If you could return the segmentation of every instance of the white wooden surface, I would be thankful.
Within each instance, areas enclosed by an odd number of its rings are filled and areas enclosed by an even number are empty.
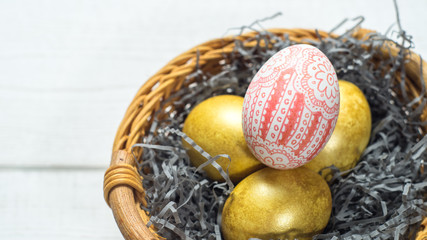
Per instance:
[[[102,194],[103,174],[108,165],[115,132],[128,105],[139,87],[148,78],[175,56],[195,45],[211,39],[238,32],[228,29],[250,24],[255,20],[270,16],[280,11],[284,15],[263,23],[262,27],[307,28],[331,29],[346,17],[365,16],[366,20],[363,26],[383,32],[395,22],[395,12],[392,0],[373,1],[369,0],[353,1],[328,0],[292,1],[275,0],[265,1],[248,0],[244,1],[219,0],[213,1],[157,1],[81,0],[69,1],[47,0],[0,0],[0,232],[0,239],[11,240],[36,239],[122,239],[110,210],[104,202]],[[398,1],[402,26],[413,38],[416,44],[415,52],[427,55],[427,1],[419,0]]]

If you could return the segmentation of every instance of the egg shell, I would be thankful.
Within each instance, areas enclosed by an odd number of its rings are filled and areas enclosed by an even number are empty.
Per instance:
[[[283,49],[271,57],[261,68],[254,77],[249,86],[244,98],[242,125],[245,138],[249,148],[256,158],[269,167],[280,169],[289,169],[301,166],[313,159],[323,148],[333,132],[337,120],[339,109],[339,91],[338,80],[333,66],[327,57],[318,49],[310,45],[298,44]]]

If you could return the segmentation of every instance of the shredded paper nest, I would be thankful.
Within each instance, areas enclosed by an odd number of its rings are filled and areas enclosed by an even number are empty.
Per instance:
[[[319,239],[411,239],[419,228],[423,217],[427,215],[425,198],[427,191],[426,175],[424,171],[424,162],[427,158],[427,137],[423,136],[422,127],[427,125],[419,120],[426,103],[424,80],[420,80],[422,95],[416,98],[410,97],[406,93],[404,76],[399,82],[396,78],[405,74],[404,62],[412,44],[402,29],[397,33],[402,42],[394,42],[401,51],[396,55],[385,56],[381,48],[387,49],[388,38],[375,32],[362,41],[352,37],[353,29],[336,38],[322,38],[318,41],[309,40],[309,43],[320,49],[332,62],[339,78],[355,83],[364,93],[370,105],[372,113],[372,130],[370,142],[357,165],[348,175],[344,175],[331,165],[334,175],[329,183],[333,200],[333,208],[329,223],[323,233],[314,238]],[[215,95],[232,94],[243,96],[251,80],[263,63],[279,50],[297,43],[289,40],[287,36],[278,37],[266,31],[260,31],[255,39],[269,44],[261,44],[247,49],[242,41],[236,40],[234,53],[227,57],[230,61],[222,61],[221,71],[214,76],[199,69],[188,76],[188,82],[197,80],[173,95],[163,103],[164,107],[156,113],[149,134],[133,148],[143,148],[142,162],[138,161],[149,204],[146,208],[142,206],[151,216],[148,226],[154,225],[160,235],[169,239],[222,239],[220,230],[221,212],[227,197],[234,187],[227,175],[215,161],[219,156],[211,156],[181,132],[185,118],[193,107],[202,101]],[[222,183],[209,180],[201,169],[191,166],[188,156],[181,142],[185,140],[195,147],[219,170],[226,180]],[[271,45],[270,49],[261,47]]]

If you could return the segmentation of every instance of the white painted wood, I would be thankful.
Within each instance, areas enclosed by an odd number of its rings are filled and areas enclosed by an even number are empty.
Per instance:
[[[82,0],[68,1],[46,0],[0,0],[0,150],[0,239],[22,240],[29,239],[121,239],[111,213],[102,198],[102,178],[110,160],[110,152],[116,130],[128,105],[139,87],[153,74],[175,56],[195,45],[226,34],[237,34],[239,30],[233,29],[272,15],[280,11],[283,15],[260,24],[265,28],[276,27],[293,28],[297,27],[330,30],[346,17],[365,16],[366,20],[362,26],[384,32],[395,22],[393,0],[370,1],[311,0],[231,1],[222,0],[210,1],[158,1]],[[416,46],[415,51],[425,56],[427,52],[427,34],[425,30],[427,1],[417,0],[398,0],[402,26],[414,39]]]
[[[52,240],[76,240],[107,240],[120,239],[121,235],[110,210],[103,199],[102,186],[103,170],[55,170],[46,169],[24,170],[15,170],[0,170],[0,216],[0,239],[9,240],[35,239]]]

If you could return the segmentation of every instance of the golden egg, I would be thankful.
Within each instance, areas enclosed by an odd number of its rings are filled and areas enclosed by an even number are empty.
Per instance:
[[[235,183],[259,169],[265,167],[252,154],[248,148],[243,134],[242,125],[242,117],[243,97],[231,95],[220,95],[206,100],[197,105],[189,114],[184,123],[183,132],[193,140],[208,153],[213,157],[219,154],[229,154],[231,161],[227,158],[221,157],[216,162],[226,171],[228,167],[230,179]],[[188,154],[192,164],[198,167],[207,160],[204,157],[183,140],[184,147],[188,150]],[[224,181],[218,170],[210,165],[204,168],[209,178],[215,180]]]
[[[369,105],[362,91],[355,84],[343,80],[339,80],[340,96],[340,109],[339,114],[335,128],[329,140],[322,151],[311,161],[304,166],[317,172],[326,167],[334,165],[341,171],[345,171],[354,167],[359,160],[361,155],[369,142],[371,129],[371,113]],[[322,175],[328,180],[332,177],[329,169],[322,171]]]
[[[222,217],[221,228],[223,235],[226,240],[246,240],[250,238],[271,239],[311,239],[315,235],[322,232],[329,220],[332,208],[331,192],[326,182],[320,175],[313,171],[304,167],[287,170],[279,170],[271,168],[264,168],[248,176],[238,184],[228,198],[223,208]]]

